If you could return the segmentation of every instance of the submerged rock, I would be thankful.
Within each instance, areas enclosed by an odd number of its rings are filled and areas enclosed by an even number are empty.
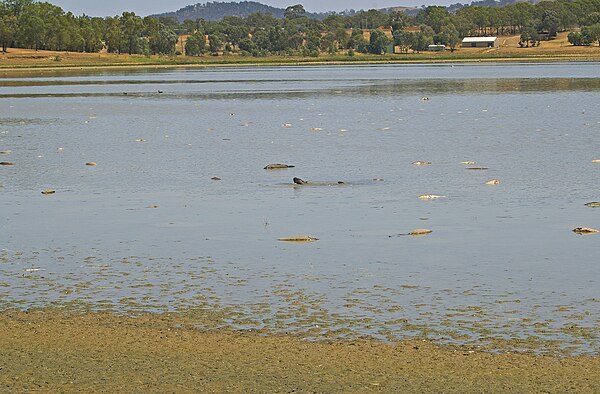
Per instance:
[[[266,170],[281,169],[292,168],[296,167],[294,165],[290,165],[278,163],[274,163],[276,164],[269,164],[263,168]]]
[[[600,231],[596,229],[583,227],[579,227],[572,230],[574,233],[582,235],[584,234],[588,234],[599,233]]]
[[[595,208],[600,208],[600,202],[588,202],[590,203],[587,203],[584,205],[590,207]]]
[[[278,238],[278,241],[291,242],[313,242],[319,240],[318,238],[313,237],[305,235],[301,236],[292,236],[280,238]]]

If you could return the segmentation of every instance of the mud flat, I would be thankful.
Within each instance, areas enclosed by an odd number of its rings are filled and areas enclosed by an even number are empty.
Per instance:
[[[600,358],[586,356],[561,358],[518,353],[494,354],[458,347],[439,347],[424,341],[405,341],[389,344],[365,340],[308,342],[292,336],[215,330],[198,330],[190,319],[176,315],[164,314],[129,317],[100,313],[81,313],[47,309],[29,312],[6,311],[0,314],[0,386],[3,391],[24,391],[33,390],[69,392],[82,391],[132,392],[141,391],[166,392],[183,392],[201,390],[223,392],[363,392],[367,391],[454,392],[595,392],[600,386]]]

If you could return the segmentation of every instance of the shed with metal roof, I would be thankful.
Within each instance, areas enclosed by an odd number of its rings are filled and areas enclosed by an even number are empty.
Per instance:
[[[468,48],[473,47],[471,48],[492,47],[498,47],[499,45],[497,37],[465,37],[462,41],[462,48]]]

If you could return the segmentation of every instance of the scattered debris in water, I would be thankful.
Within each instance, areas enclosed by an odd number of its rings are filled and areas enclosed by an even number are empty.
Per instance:
[[[495,185],[500,184],[500,181],[496,179],[492,179],[494,180],[490,180],[485,183],[485,184],[490,185]]]
[[[429,161],[428,161],[415,161],[411,163],[414,165],[429,165],[433,163]]]
[[[269,164],[263,168],[266,170],[279,169],[293,168],[295,167],[294,165],[290,165],[278,163],[274,163],[276,164]]]
[[[439,195],[421,195],[417,198],[422,199],[433,199],[444,198],[447,196]]]
[[[596,229],[584,227],[579,227],[572,230],[574,233],[582,235],[587,234],[599,233],[600,231]]]
[[[590,202],[585,204],[585,206],[591,207],[594,208],[600,208],[600,202],[597,202],[593,201],[595,202]]]
[[[320,239],[310,236],[290,236],[288,237],[278,238],[278,241],[293,242],[313,242],[318,240]]]
[[[46,195],[54,194],[55,192],[55,190],[51,189],[46,189],[42,191],[41,190],[41,194]]]
[[[24,269],[24,271],[30,273],[34,272],[45,271],[45,269],[37,268],[31,268],[27,269]]]

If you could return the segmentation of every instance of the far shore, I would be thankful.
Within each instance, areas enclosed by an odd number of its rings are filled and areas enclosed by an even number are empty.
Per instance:
[[[375,55],[361,54],[350,56],[343,54],[322,54],[318,57],[286,56],[250,57],[233,54],[214,56],[207,55],[199,57],[179,56],[152,56],[99,53],[84,53],[62,52],[9,48],[6,53],[0,53],[0,76],[8,77],[18,74],[28,74],[37,72],[66,70],[128,69],[149,68],[238,66],[272,66],[375,64],[410,64],[504,62],[600,62],[600,47],[596,45],[584,47],[572,46],[567,42],[566,33],[561,33],[556,40],[542,42],[539,47],[519,48],[517,36],[501,37],[501,44],[499,48],[459,48],[455,51]]]

